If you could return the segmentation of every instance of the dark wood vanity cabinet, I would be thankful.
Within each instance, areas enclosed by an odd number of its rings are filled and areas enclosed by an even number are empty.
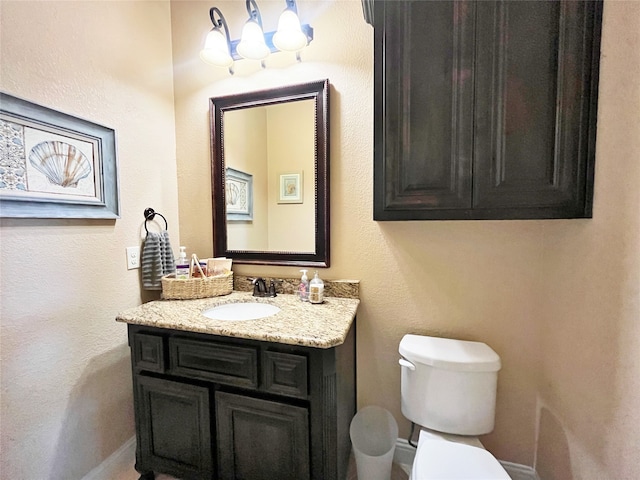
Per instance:
[[[602,2],[587,0],[420,1],[365,1],[373,10],[375,56],[374,185],[374,220],[589,218],[592,212],[597,95]]]
[[[129,325],[129,340],[132,361],[137,441],[136,468],[146,480],[153,478],[155,473],[166,473],[183,479],[258,480],[326,480],[346,478],[350,450],[349,425],[356,409],[355,386],[355,336],[353,327],[342,345],[326,349],[304,347]]]

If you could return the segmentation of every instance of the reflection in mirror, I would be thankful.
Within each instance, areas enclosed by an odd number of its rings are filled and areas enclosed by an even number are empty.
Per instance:
[[[225,127],[223,148],[226,167],[227,245],[229,250],[297,251],[308,253],[315,253],[315,200],[314,177],[315,153],[315,103],[312,99],[288,103],[226,112],[223,118]],[[229,186],[236,186],[229,174],[230,169],[249,174],[256,180],[252,182],[252,191],[242,196],[229,191]],[[230,201],[248,201],[253,198],[253,216],[245,221],[232,213],[234,205]]]
[[[324,266],[329,266],[328,153],[328,81],[307,84],[211,99],[212,134],[214,255],[231,257],[237,263]]]

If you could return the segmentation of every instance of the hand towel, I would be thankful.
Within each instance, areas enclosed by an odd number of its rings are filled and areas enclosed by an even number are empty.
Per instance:
[[[141,255],[142,281],[143,288],[147,290],[162,290],[161,277],[175,272],[175,263],[169,237],[167,230],[160,232],[148,232],[143,243]]]

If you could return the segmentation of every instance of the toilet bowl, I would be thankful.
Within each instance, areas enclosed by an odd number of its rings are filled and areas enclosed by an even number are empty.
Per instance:
[[[423,430],[421,430],[416,453],[412,468],[410,480],[510,480],[510,477],[495,457],[483,447],[480,441],[475,437],[466,437],[440,434]]]

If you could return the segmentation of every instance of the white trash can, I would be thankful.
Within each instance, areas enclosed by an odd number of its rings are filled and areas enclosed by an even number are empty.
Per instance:
[[[375,406],[368,406],[358,411],[351,421],[350,428],[350,436],[356,462],[358,480],[390,480],[393,459],[398,432],[398,425],[390,412],[383,408]]]

